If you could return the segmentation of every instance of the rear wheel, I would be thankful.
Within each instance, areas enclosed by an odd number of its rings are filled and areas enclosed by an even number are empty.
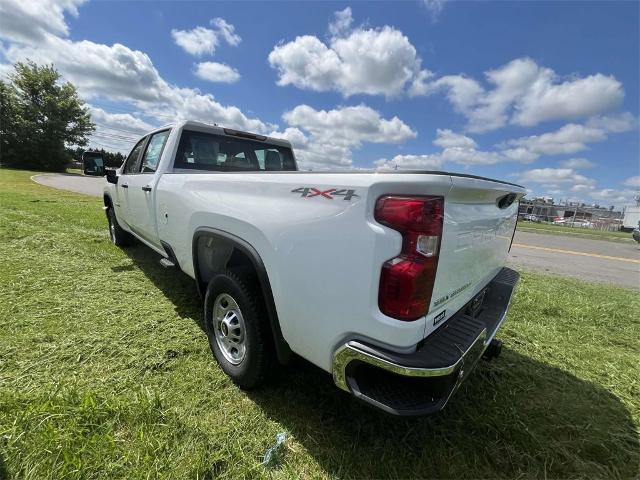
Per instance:
[[[262,299],[255,289],[250,287],[236,274],[228,271],[213,277],[209,283],[205,298],[205,325],[212,353],[224,372],[239,386],[244,389],[251,389],[263,383],[267,377],[270,369],[274,364],[274,354],[267,320],[264,311]]]
[[[120,247],[126,246],[131,244],[132,238],[131,234],[122,229],[117,220],[114,209],[113,207],[109,207],[107,211],[107,215],[110,239],[116,245]]]

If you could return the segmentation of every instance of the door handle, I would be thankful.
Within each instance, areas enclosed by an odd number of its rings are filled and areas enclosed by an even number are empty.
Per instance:
[[[150,192],[152,189],[152,187],[148,186],[141,186],[142,190],[146,192]]]
[[[128,188],[128,184],[121,184],[122,188],[126,188],[124,189]]]

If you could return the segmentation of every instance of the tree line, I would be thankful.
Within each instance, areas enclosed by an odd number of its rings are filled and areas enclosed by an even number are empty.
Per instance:
[[[54,171],[63,171],[73,159],[80,158],[96,125],[91,120],[89,108],[79,96],[75,86],[68,82],[61,82],[61,76],[52,65],[40,66],[30,61],[24,63],[19,62],[14,65],[14,72],[5,80],[0,79],[0,165],[15,168]],[[105,158],[117,154],[105,153]]]

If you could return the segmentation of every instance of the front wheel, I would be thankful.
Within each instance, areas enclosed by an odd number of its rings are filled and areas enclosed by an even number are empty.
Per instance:
[[[107,211],[107,215],[109,232],[110,238],[112,242],[117,246],[121,247],[125,246],[130,245],[132,240],[132,236],[121,227],[118,222],[116,217],[115,212],[113,207],[109,207]]]
[[[265,315],[261,296],[253,289],[249,288],[242,278],[231,271],[215,275],[208,284],[205,299],[205,325],[211,351],[222,369],[237,385],[244,389],[255,388],[264,382],[274,362],[274,353],[267,320]]]

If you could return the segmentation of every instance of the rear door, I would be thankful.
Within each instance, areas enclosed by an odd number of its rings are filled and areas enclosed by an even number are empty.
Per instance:
[[[500,270],[505,265],[517,219],[518,201],[525,191],[522,187],[483,179],[452,176],[452,187],[445,199],[443,231],[436,277],[425,333],[428,334],[479,293]]]

